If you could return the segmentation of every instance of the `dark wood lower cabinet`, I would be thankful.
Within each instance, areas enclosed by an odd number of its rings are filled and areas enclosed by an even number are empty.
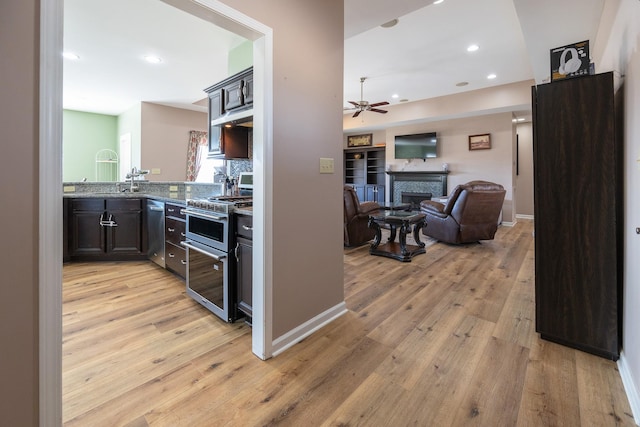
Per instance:
[[[144,199],[125,199],[79,198],[70,199],[68,209],[68,260],[115,260],[142,259],[146,258],[146,238],[143,225],[143,211]]]
[[[185,232],[186,230],[185,215],[180,212],[185,206],[169,203],[165,203],[165,258],[166,268],[184,279],[186,278],[186,249],[180,243],[185,240],[186,236]]]
[[[252,217],[247,215],[238,215],[236,225],[236,240],[235,255],[237,263],[236,268],[237,298],[238,302],[237,308],[251,319],[252,317]]]

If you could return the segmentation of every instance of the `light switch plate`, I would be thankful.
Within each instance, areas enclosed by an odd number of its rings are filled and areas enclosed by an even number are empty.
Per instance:
[[[151,170],[151,174],[156,175],[162,174],[161,173],[161,169],[159,168],[152,168]]]
[[[320,158],[320,173],[323,174],[333,174],[334,172],[334,159],[332,158]]]
[[[172,192],[177,192],[178,190],[178,186],[176,185],[170,185],[169,187],[169,191]]]

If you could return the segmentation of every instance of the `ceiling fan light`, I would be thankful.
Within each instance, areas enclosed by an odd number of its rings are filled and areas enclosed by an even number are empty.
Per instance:
[[[144,56],[144,58],[145,61],[151,64],[158,64],[162,62],[162,59],[159,57],[152,55],[148,55]]]

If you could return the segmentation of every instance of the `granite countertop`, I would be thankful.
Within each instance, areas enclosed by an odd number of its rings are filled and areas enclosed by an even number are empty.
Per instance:
[[[184,204],[187,198],[184,193],[153,194],[137,192],[105,193],[97,193],[63,193],[63,198],[145,198],[169,202],[180,203]]]

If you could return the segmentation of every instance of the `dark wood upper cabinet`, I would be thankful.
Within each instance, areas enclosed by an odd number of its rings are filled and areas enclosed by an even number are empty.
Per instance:
[[[253,71],[251,67],[205,89],[209,99],[208,105],[209,109],[208,117],[209,123],[209,157],[231,159],[249,158],[252,133],[250,128],[242,125],[236,125],[232,127],[222,127],[218,124],[214,124],[216,120],[224,116],[232,116],[234,112],[245,111],[252,107],[253,99]]]
[[[606,73],[535,86],[532,90],[534,149],[535,243],[536,328],[542,338],[608,358],[618,360],[621,343],[622,284],[622,169],[622,141],[616,134],[616,115],[622,112],[615,106],[613,73]]]

